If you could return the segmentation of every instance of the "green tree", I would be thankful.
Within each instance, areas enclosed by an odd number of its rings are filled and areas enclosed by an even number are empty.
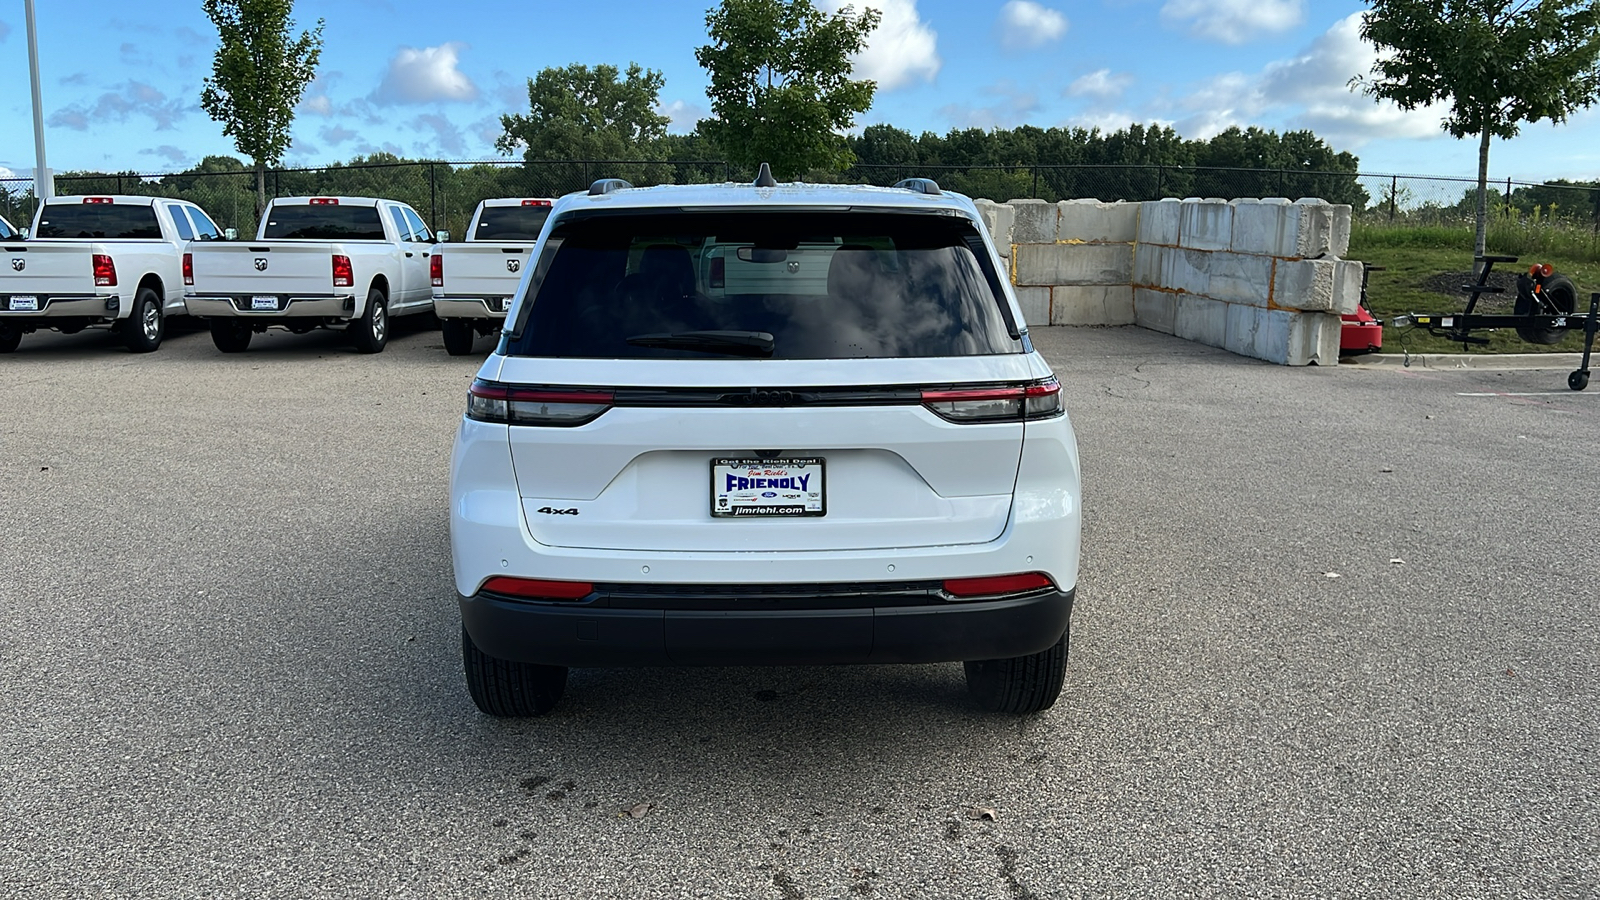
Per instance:
[[[233,137],[238,151],[253,160],[256,172],[258,212],[266,206],[265,167],[279,163],[293,140],[290,133],[295,107],[315,74],[321,51],[323,21],[319,19],[314,30],[293,38],[292,0],[203,0],[203,10],[219,32],[220,44],[214,58],[212,76],[204,80],[200,103],[210,117],[223,124],[223,135]]]
[[[615,65],[548,67],[528,81],[530,113],[501,116],[504,133],[496,142],[497,149],[509,155],[521,147],[525,161],[562,160],[660,160],[669,118],[656,112],[664,80],[661,72],[630,64],[624,76]]]
[[[1369,77],[1358,76],[1352,81],[1372,97],[1391,100],[1407,111],[1439,103],[1448,110],[1441,127],[1455,138],[1475,136],[1479,139],[1475,253],[1485,255],[1488,201],[1487,174],[1491,138],[1514,138],[1522,124],[1548,119],[1560,124],[1574,111],[1591,106],[1600,90],[1600,0],[1371,0],[1372,9],[1363,16],[1361,34],[1381,51]]]
[[[860,51],[882,15],[869,8],[858,13],[848,6],[832,14],[819,11],[809,0],[725,0],[706,16],[710,44],[696,49],[696,60],[709,72],[713,119],[704,120],[699,127],[735,163],[751,166],[768,161],[776,177],[789,179],[813,169],[843,170],[855,158],[843,133],[853,128],[856,115],[869,109],[877,86],[872,80],[852,80],[851,56]]]

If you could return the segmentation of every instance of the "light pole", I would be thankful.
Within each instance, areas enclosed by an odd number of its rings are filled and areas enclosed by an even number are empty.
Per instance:
[[[25,12],[29,57],[36,162],[34,173],[36,201],[41,204],[54,197],[53,176],[47,166],[45,152],[41,93],[35,18],[35,0],[25,0]]]

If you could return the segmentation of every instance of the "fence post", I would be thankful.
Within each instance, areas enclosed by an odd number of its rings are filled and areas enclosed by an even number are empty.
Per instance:
[[[1391,194],[1389,208],[1389,219],[1392,224],[1396,216],[1397,186],[1397,176],[1391,176]]]
[[[1509,176],[1506,181],[1506,189],[1504,197],[1506,213],[1509,218],[1512,211],[1511,195],[1512,187],[1512,181]]]
[[[430,226],[433,230],[437,230],[438,217],[436,183],[435,172],[435,163],[431,162],[428,165],[428,176],[430,191]]]

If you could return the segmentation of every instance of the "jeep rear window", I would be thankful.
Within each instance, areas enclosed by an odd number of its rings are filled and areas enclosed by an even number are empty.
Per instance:
[[[64,203],[46,205],[40,218],[36,237],[45,238],[140,239],[160,239],[161,234],[154,207],[146,204],[142,205],[103,203]]]
[[[360,240],[385,240],[385,235],[377,206],[330,205],[304,205],[273,206],[262,237],[266,239]]]
[[[532,303],[523,303],[507,344],[507,354],[533,357],[717,359],[739,356],[696,347],[641,346],[640,337],[712,331],[772,336],[771,359],[807,359],[939,357],[1015,353],[1023,351],[1002,312],[1003,290],[976,226],[965,218],[918,213],[717,211],[599,215],[562,222],[553,230],[530,285]]]
[[[477,226],[468,239],[475,241],[513,240],[535,241],[551,211],[551,206],[507,206],[503,207],[487,207],[482,210]]]

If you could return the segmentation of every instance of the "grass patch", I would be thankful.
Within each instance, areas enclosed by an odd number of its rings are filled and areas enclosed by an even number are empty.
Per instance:
[[[1464,293],[1445,294],[1431,288],[1448,272],[1462,275],[1449,286],[1469,283],[1473,260],[1474,231],[1471,225],[1443,225],[1353,224],[1348,258],[1384,267],[1386,271],[1370,273],[1367,299],[1375,317],[1387,321],[1400,314],[1461,312],[1469,296]],[[1588,230],[1502,219],[1489,232],[1489,254],[1520,256],[1521,263],[1497,265],[1495,272],[1517,273],[1528,263],[1548,263],[1573,280],[1577,288],[1579,313],[1587,312],[1590,291],[1600,291],[1600,242]],[[1385,325],[1384,353],[1513,353],[1582,351],[1582,331],[1573,328],[1559,344],[1547,345],[1524,342],[1510,329],[1474,333],[1489,338],[1491,344],[1463,347],[1415,328],[1401,331]],[[1501,295],[1484,295],[1479,309],[1491,303],[1501,304],[1493,311],[1510,313],[1514,286]]]

